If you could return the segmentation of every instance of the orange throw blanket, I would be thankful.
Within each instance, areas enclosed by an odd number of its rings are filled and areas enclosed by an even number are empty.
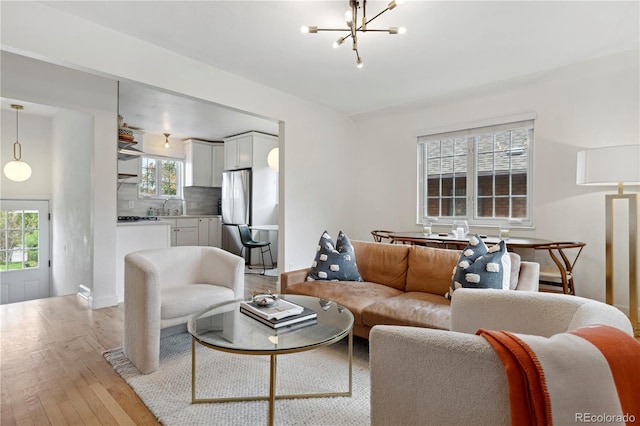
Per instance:
[[[507,376],[512,420],[513,425],[556,425],[583,423],[636,424],[640,421],[640,342],[617,328],[601,325],[583,327],[573,332],[557,334],[549,338],[498,331],[478,330],[477,334],[488,340],[502,361]]]

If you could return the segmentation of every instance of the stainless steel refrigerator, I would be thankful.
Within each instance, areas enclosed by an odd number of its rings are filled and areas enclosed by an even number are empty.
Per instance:
[[[242,248],[237,225],[242,224],[252,225],[252,174],[250,169],[230,171],[223,172],[222,189],[221,193],[222,199],[222,231],[221,240],[222,248],[235,254],[240,255]]]

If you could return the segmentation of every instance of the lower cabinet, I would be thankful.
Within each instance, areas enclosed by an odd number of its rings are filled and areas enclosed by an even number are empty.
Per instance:
[[[169,222],[171,226],[171,246],[210,246],[221,247],[221,218],[217,217],[203,217],[199,218],[163,218],[162,220]]]
[[[198,234],[200,246],[206,246],[221,247],[221,218],[217,217],[212,218],[198,218],[199,222],[198,226],[199,230]]]

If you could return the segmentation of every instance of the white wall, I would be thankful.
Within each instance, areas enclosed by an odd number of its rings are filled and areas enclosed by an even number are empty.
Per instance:
[[[477,90],[446,99],[354,117],[358,134],[357,180],[354,201],[350,206],[357,220],[352,223],[353,238],[370,239],[369,231],[378,227],[400,230],[416,230],[417,180],[416,132],[425,129],[532,111],[536,112],[534,158],[534,213],[536,228],[530,231],[513,231],[517,235],[560,240],[582,240],[588,244],[577,265],[576,290],[579,295],[604,301],[604,195],[606,188],[580,187],[575,184],[576,166],[576,153],[583,148],[640,143],[639,55],[635,50],[566,67],[557,71],[533,76],[506,84]],[[625,247],[616,247],[620,262],[616,264],[616,304],[622,308],[628,307]]]
[[[92,229],[91,172],[94,147],[93,138],[94,126],[92,117],[86,114],[61,109],[52,119],[51,158],[52,172],[50,177],[52,188],[52,201],[51,205],[52,221],[52,271],[51,296],[58,296],[76,293],[80,285],[93,288],[94,240]]]
[[[354,126],[350,119],[338,113],[195,61],[133,38],[118,33],[47,7],[45,3],[23,2],[2,2],[1,26],[3,49],[115,78],[128,79],[224,105],[264,117],[284,121],[280,137],[280,238],[279,259],[282,270],[308,266],[313,257],[318,238],[324,229],[336,230],[344,226],[349,213],[342,208],[351,195],[339,188],[350,185],[352,140]],[[116,245],[110,238],[98,239],[98,234],[109,233],[114,234],[116,216],[115,177],[115,159],[113,169],[98,173],[94,169],[94,188],[99,194],[105,185],[112,185],[113,196],[106,190],[96,201],[93,211],[112,215],[112,222],[93,220],[96,231],[95,248],[102,247],[112,256]],[[101,134],[104,139],[112,136],[111,129],[105,128]],[[96,139],[96,147],[108,147]],[[95,257],[103,258],[96,250]],[[96,119],[96,137],[99,130]],[[103,155],[105,162],[110,156]]]
[[[117,85],[115,81],[2,51],[1,63],[2,71],[2,96],[12,99],[24,99],[25,101],[75,111],[92,117],[93,123],[91,135],[84,141],[91,145],[90,174],[84,178],[90,182],[90,192],[86,194],[91,213],[89,220],[91,236],[87,236],[88,244],[93,240],[93,252],[83,254],[98,259],[91,271],[91,282],[89,286],[92,290],[89,302],[95,308],[117,304],[117,296],[115,292],[115,229],[117,217],[116,202],[117,153],[114,136],[117,131]],[[74,151],[65,150],[65,168],[74,163]],[[56,228],[54,223],[52,234],[67,232],[66,227]],[[4,40],[4,27],[5,10],[3,5],[3,18],[2,36]],[[51,257],[64,254],[53,252]],[[52,171],[49,165],[49,179]]]

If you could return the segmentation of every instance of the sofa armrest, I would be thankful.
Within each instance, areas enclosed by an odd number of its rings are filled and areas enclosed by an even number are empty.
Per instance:
[[[144,374],[157,370],[159,366],[159,357],[161,298],[159,270],[142,255],[135,253],[125,255],[125,289],[123,350],[128,359]]]
[[[510,424],[510,412],[506,374],[499,358],[486,340],[480,336],[414,327],[392,326],[374,326],[369,337],[370,350],[371,408],[371,425],[376,426],[388,425],[449,424]]]
[[[539,280],[540,266],[538,262],[521,261],[520,268],[517,285],[515,289],[521,291],[530,291],[535,292],[539,291]]]
[[[291,285],[299,283],[305,282],[308,275],[310,271],[310,268],[303,269],[285,272],[280,275],[280,294],[287,294],[287,288]]]

